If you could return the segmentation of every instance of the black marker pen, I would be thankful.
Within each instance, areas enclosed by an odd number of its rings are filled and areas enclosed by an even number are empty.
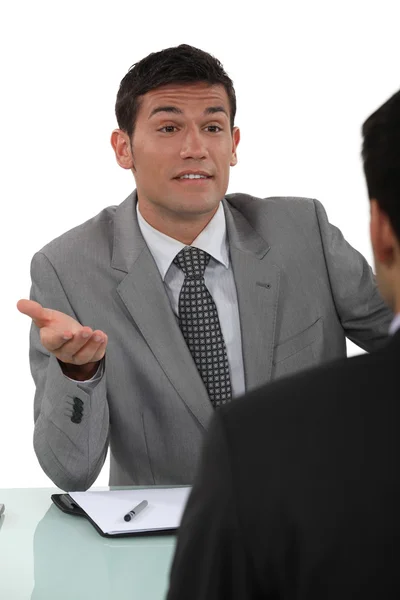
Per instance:
[[[148,505],[148,500],[144,500],[141,502],[128,513],[124,516],[124,520],[128,522],[140,512]]]

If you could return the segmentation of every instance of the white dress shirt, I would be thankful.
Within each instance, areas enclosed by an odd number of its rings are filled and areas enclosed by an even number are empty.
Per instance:
[[[211,257],[204,274],[205,283],[216,304],[222,333],[225,342],[230,370],[232,393],[235,397],[244,393],[245,389],[240,322],[236,288],[229,255],[225,216],[221,202],[218,209],[212,219],[191,245],[208,253]],[[162,279],[174,314],[179,318],[179,297],[185,276],[181,269],[173,263],[173,259],[186,245],[166,235],[152,227],[141,215],[137,203],[137,213],[138,223],[142,234],[159,270]]]
[[[390,335],[394,335],[399,328],[400,330],[400,313],[396,314],[391,324],[389,329],[389,333]]]

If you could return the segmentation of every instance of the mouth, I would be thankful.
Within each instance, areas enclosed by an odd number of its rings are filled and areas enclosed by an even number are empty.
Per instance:
[[[192,185],[203,185],[212,180],[213,176],[203,173],[199,173],[193,174],[192,172],[188,174],[184,174],[174,178],[174,180],[180,183]]]

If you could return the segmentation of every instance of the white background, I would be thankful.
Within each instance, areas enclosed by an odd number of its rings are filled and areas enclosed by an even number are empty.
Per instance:
[[[34,386],[29,372],[28,349],[29,319],[16,311],[15,304],[20,297],[28,297],[30,285],[29,267],[32,254],[53,238],[98,213],[103,207],[119,203],[133,190],[133,175],[118,168],[108,139],[115,123],[114,104],[119,82],[132,64],[151,52],[186,42],[218,56],[234,82],[238,100],[237,125],[241,127],[242,139],[239,149],[239,163],[232,171],[229,192],[247,192],[258,196],[281,195],[304,195],[318,198],[325,205],[331,222],[339,226],[350,243],[372,261],[368,232],[369,209],[360,161],[360,128],[364,119],[400,87],[398,14],[396,1],[247,1],[238,3],[219,0],[196,2],[154,2],[74,0],[67,1],[3,2],[0,17],[1,94],[0,123],[1,143],[0,147],[1,249],[1,308],[0,487],[47,486],[51,483],[40,469],[32,448]],[[95,484],[108,484],[108,462]],[[360,350],[349,344],[350,355]]]

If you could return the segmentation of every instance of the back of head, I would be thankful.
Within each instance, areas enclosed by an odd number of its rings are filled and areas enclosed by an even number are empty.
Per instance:
[[[397,239],[400,243],[400,90],[387,101],[366,120],[362,127],[363,141],[362,155],[364,164],[364,170],[367,183],[369,198],[376,200],[381,210],[387,214]]]
[[[183,84],[205,82],[211,85],[219,84],[223,86],[227,93],[230,105],[230,118],[231,128],[233,128],[236,109],[236,97],[232,81],[224,70],[222,64],[215,58],[209,54],[199,49],[185,44],[169,48],[149,55],[133,65],[122,80],[117,96],[115,111],[119,128],[127,133],[131,137],[134,131],[137,114],[140,106],[140,97],[152,90],[170,84]]]

